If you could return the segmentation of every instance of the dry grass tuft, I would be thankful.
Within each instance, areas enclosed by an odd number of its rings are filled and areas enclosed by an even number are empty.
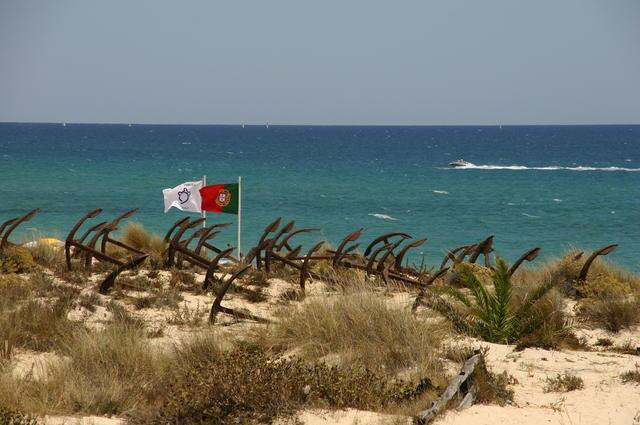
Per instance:
[[[544,389],[545,392],[566,392],[583,389],[584,387],[584,381],[579,377],[569,373],[565,373],[563,374],[559,374],[551,378],[547,377],[546,382]]]
[[[265,287],[270,287],[269,279],[269,275],[262,270],[252,268],[246,273],[242,279],[243,283],[250,286]]]
[[[106,308],[112,315],[112,322],[130,325],[134,327],[144,328],[144,322],[140,319],[136,317],[132,314],[123,306],[117,302],[111,301],[106,304]]]
[[[149,294],[141,297],[137,297],[132,299],[135,309],[139,310],[149,308],[168,308],[175,309],[179,307],[179,302],[183,300],[181,293],[177,290],[173,288],[160,288],[151,290]]]
[[[57,247],[49,244],[41,243],[36,243],[34,246],[27,248],[30,252],[35,262],[41,266],[53,270],[59,270],[61,271],[66,269],[66,263],[64,251],[63,247]]]
[[[67,360],[49,364],[42,379],[27,379],[13,382],[14,388],[20,395],[19,401],[23,410],[38,413],[76,413],[101,415],[120,414],[134,407],[141,399],[144,392],[150,385],[156,373],[162,369],[162,362],[148,349],[143,329],[129,323],[117,322],[99,332],[84,330],[66,334],[60,346],[60,351]]]
[[[633,344],[631,340],[628,340],[623,343],[619,345],[612,347],[612,349],[610,350],[623,354],[636,355],[636,356],[640,355],[640,345]]]
[[[70,306],[69,301],[61,298],[46,304],[35,300],[30,300],[12,309],[5,309],[0,312],[0,341],[7,341],[11,346],[25,348],[40,351],[48,351],[57,347],[62,336],[83,327],[77,323],[69,321],[66,316]]]
[[[54,280],[51,275],[42,270],[36,270],[30,274],[28,278],[31,285],[34,290],[36,295],[41,296],[45,296],[49,295],[53,292],[55,292]]]
[[[163,236],[157,234],[149,233],[142,224],[134,222],[129,222],[123,229],[123,234],[122,239],[124,243],[135,248],[147,253],[151,254],[148,261],[153,268],[158,268],[162,266],[162,257],[163,253],[167,247],[167,244],[164,240]]]
[[[154,288],[161,288],[161,283],[156,279],[151,279],[147,276],[136,274],[131,274],[131,273],[125,276],[121,276],[117,281],[117,285],[128,290],[145,291]]]
[[[267,301],[269,295],[264,291],[262,287],[259,287],[255,289],[243,288],[243,291],[239,291],[242,297],[249,302],[254,303],[259,303]]]
[[[438,385],[441,378],[441,364],[437,357],[445,332],[444,326],[428,323],[412,315],[409,308],[388,305],[380,295],[370,291],[363,290],[359,292],[346,291],[330,298],[318,297],[309,300],[298,307],[294,306],[284,309],[280,313],[280,321],[264,329],[259,339],[263,345],[280,350],[285,350],[300,347],[306,358],[315,359],[337,354],[345,363],[393,374],[403,370],[410,370],[421,377],[428,376]]]
[[[515,379],[505,371],[499,374],[489,371],[483,357],[481,362],[477,365],[471,377],[473,386],[475,386],[477,402],[483,404],[497,404],[501,406],[513,403],[514,397],[514,391],[509,386],[515,384]]]
[[[180,326],[197,327],[202,323],[206,310],[206,309],[198,304],[195,309],[190,309],[187,303],[183,303],[182,307],[179,304],[171,313],[166,322],[169,324]]]
[[[81,295],[78,299],[77,304],[81,307],[93,313],[96,311],[96,306],[102,305],[102,300],[99,295],[94,292],[89,292],[91,293],[86,293]]]
[[[15,274],[5,274],[0,276],[0,303],[7,304],[7,305],[16,303],[17,301],[25,299],[31,294],[33,287],[30,281],[26,280],[20,276]]]
[[[0,424],[5,425],[38,425],[39,423],[36,419],[28,415],[1,407],[0,408]]]
[[[630,328],[640,322],[640,283],[633,281],[625,281],[619,280],[610,274],[602,274],[590,279],[581,286],[581,292],[584,298],[579,300],[579,314],[594,324],[612,332],[617,332],[624,328]]]
[[[581,269],[589,253],[585,253],[580,259],[575,259],[580,250],[576,249],[570,249],[561,256],[549,260],[537,267],[533,268],[520,268],[516,274],[521,281],[551,282],[559,287],[566,287],[567,284],[576,285],[579,292],[581,283],[577,281]],[[640,284],[640,279],[630,271],[618,265],[612,263],[599,256],[592,264],[587,279],[587,284],[591,281],[596,282],[604,278],[620,282],[632,283],[636,285]]]
[[[613,345],[613,341],[609,338],[598,338],[595,344],[593,345],[597,346],[606,347],[610,347]]]
[[[129,222],[123,229],[122,233],[123,233],[122,239],[124,243],[142,251],[150,253],[162,253],[167,246],[162,236],[148,232],[141,223],[133,222]]]
[[[182,290],[193,290],[200,287],[200,285],[197,285],[194,273],[183,270],[171,269],[170,273],[169,284],[170,286],[175,287]]]
[[[640,367],[637,363],[635,369],[636,370],[631,370],[624,373],[620,376],[623,383],[627,383],[632,382],[639,384],[640,384]]]

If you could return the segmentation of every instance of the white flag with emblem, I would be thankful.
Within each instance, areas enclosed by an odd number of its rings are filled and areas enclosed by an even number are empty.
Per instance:
[[[199,190],[203,185],[203,181],[195,181],[193,182],[185,182],[173,188],[168,188],[163,190],[165,213],[172,207],[185,211],[200,213],[202,212],[201,207],[202,202]]]

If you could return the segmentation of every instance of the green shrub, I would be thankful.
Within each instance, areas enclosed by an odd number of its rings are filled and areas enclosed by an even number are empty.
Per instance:
[[[491,276],[492,290],[488,290],[469,267],[464,264],[459,265],[460,276],[471,296],[459,289],[448,286],[439,291],[457,300],[461,306],[453,304],[442,296],[430,291],[426,292],[423,302],[429,307],[437,311],[450,321],[458,331],[490,342],[501,343],[510,343],[531,335],[543,329],[543,334],[551,335],[565,327],[562,313],[549,304],[554,317],[548,317],[549,309],[545,309],[543,299],[555,285],[550,282],[539,285],[518,300],[513,296],[514,290],[508,270],[508,265],[504,260],[496,258],[496,267]],[[551,320],[563,322],[560,329]]]
[[[518,350],[530,347],[536,347],[546,349],[557,349],[562,347],[566,347],[575,349],[584,346],[575,336],[572,331],[572,323],[566,316],[564,312],[564,300],[559,290],[553,288],[544,296],[531,306],[529,329],[516,341]],[[526,298],[532,290],[524,285],[517,285],[514,291],[512,304],[517,306],[525,302]]]
[[[0,253],[0,273],[21,273],[28,272],[35,268],[36,264],[29,250],[23,247],[17,246],[10,246]]]
[[[132,414],[131,422],[157,424],[173,423],[188,424],[216,423],[221,424],[256,423],[270,423],[276,418],[290,415],[304,406],[316,407],[376,409],[397,401],[402,393],[401,383],[390,384],[382,377],[365,369],[331,367],[321,364],[307,364],[298,359],[275,359],[258,350],[242,348],[226,353],[218,352],[206,357],[192,357],[177,371],[158,383],[162,388],[154,394],[158,397],[154,404],[158,409],[140,409]]]

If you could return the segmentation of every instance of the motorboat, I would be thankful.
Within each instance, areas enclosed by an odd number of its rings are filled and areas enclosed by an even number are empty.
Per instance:
[[[449,166],[455,168],[466,167],[472,165],[474,165],[473,164],[462,159],[458,159],[450,163]]]

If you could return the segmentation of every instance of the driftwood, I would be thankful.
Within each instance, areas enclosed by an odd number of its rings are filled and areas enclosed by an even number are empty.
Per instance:
[[[428,423],[440,412],[444,409],[449,402],[457,393],[462,393],[461,388],[470,376],[481,359],[482,354],[478,353],[471,357],[465,362],[458,375],[455,376],[441,396],[434,402],[430,408],[416,414],[414,418],[414,423],[422,425]],[[474,400],[474,394],[471,389],[464,396],[458,407],[460,409],[470,407]]]

